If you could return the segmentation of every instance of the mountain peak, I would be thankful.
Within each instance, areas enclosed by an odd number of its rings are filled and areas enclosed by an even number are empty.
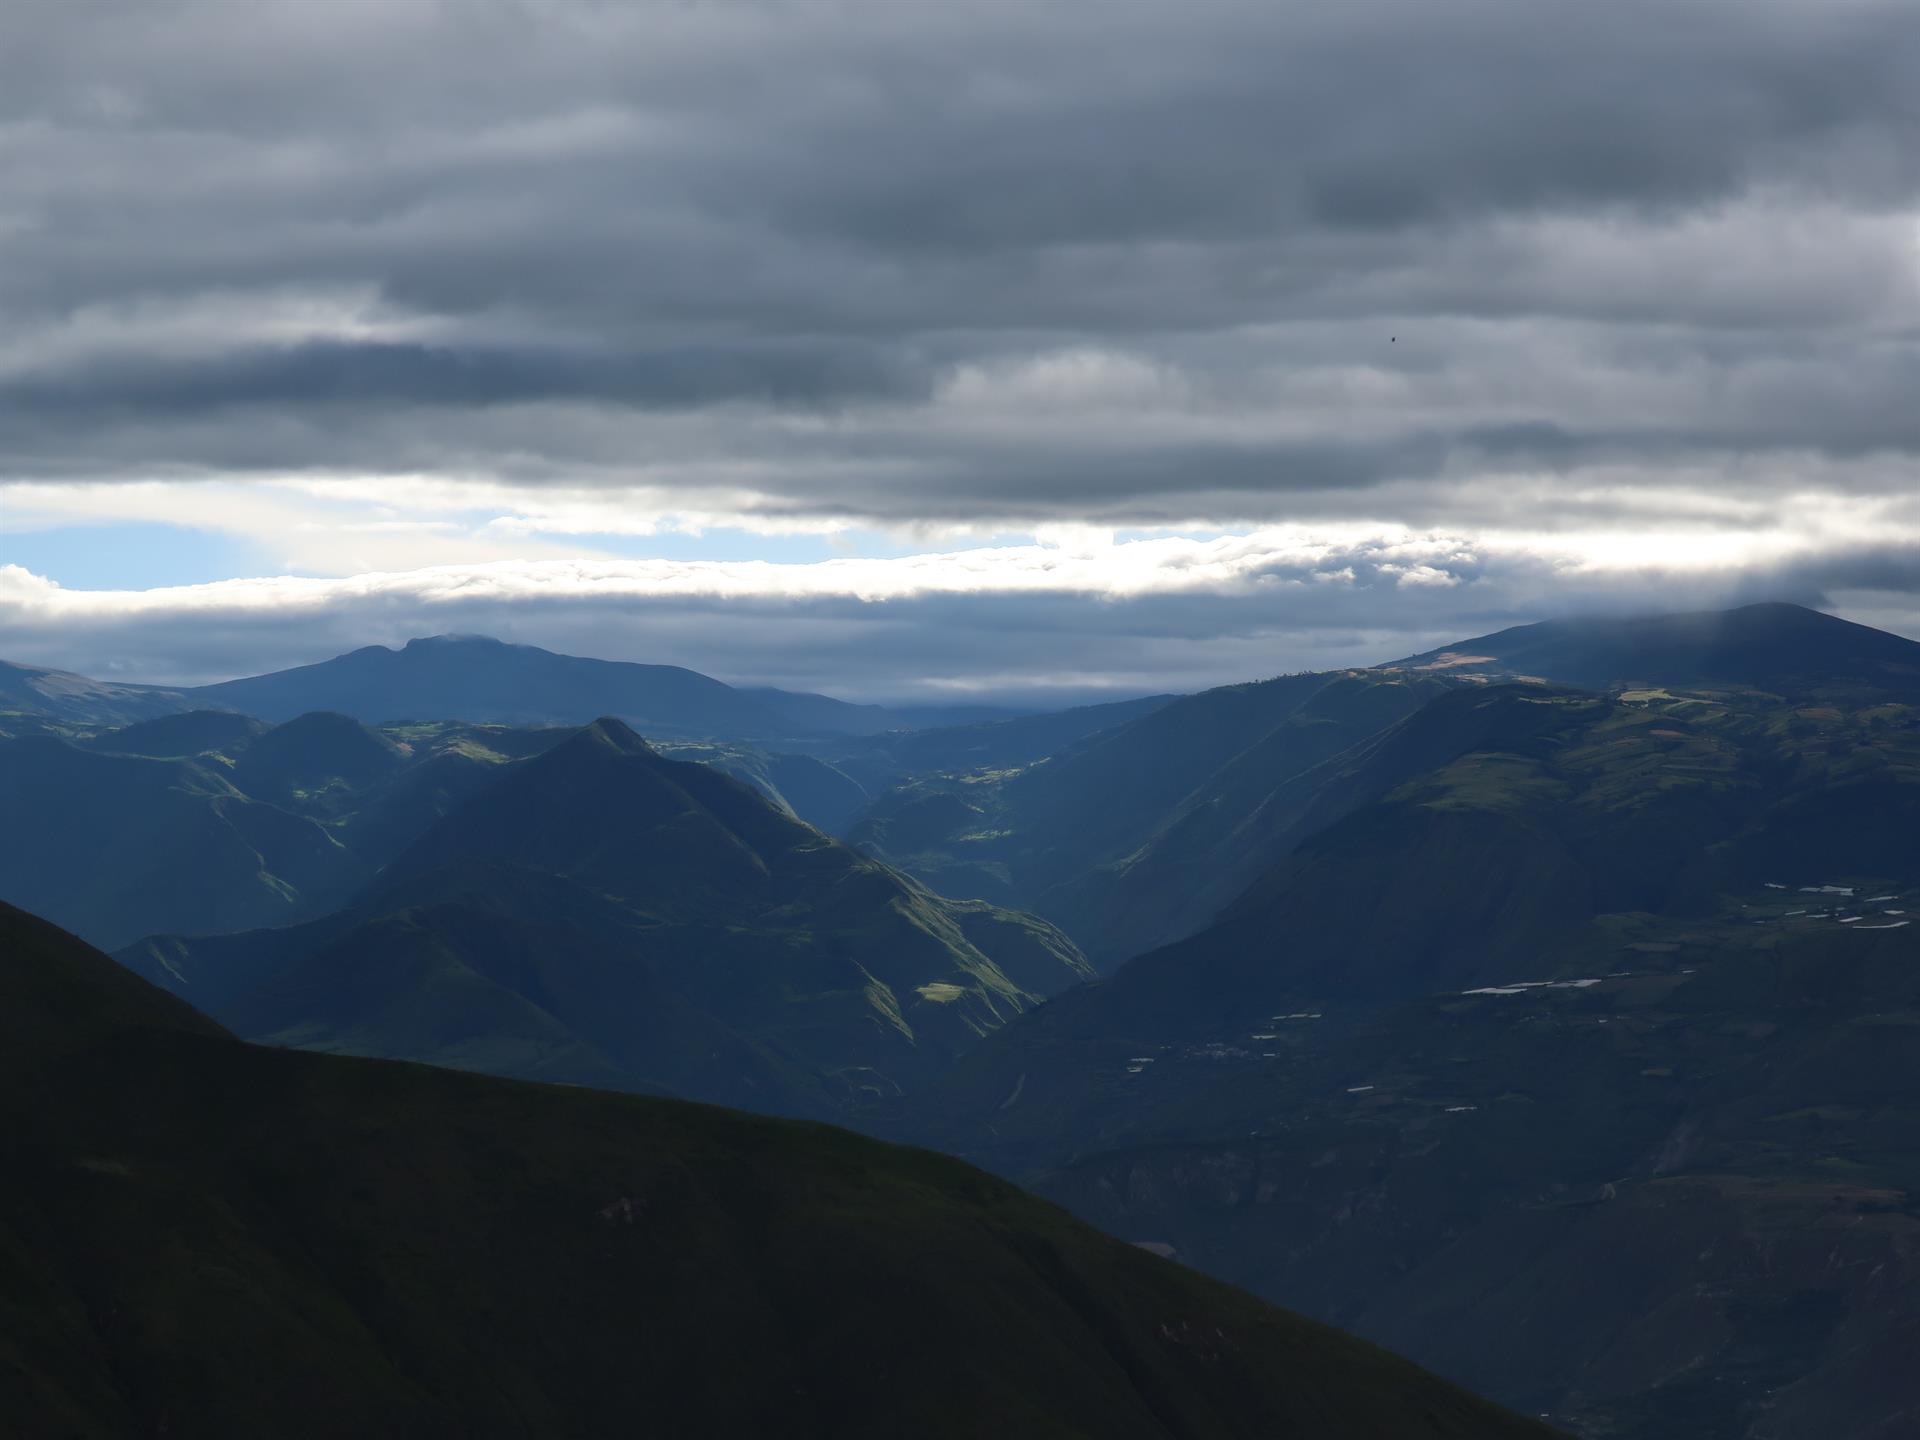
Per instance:
[[[1793,603],[1771,600],[1724,610],[1617,617],[1580,617],[1518,626],[1403,659],[1383,668],[1436,671],[1486,678],[1521,675],[1600,690],[1622,684],[1755,687],[1764,690],[1812,686],[1863,684],[1904,690],[1920,688],[1920,643]]]
[[[402,648],[402,653],[419,649],[447,647],[464,647],[505,649],[510,648],[508,643],[495,637],[480,634],[455,632],[409,639]]]
[[[486,636],[446,634],[412,638],[402,648],[366,647],[318,664],[225,682],[188,692],[193,703],[237,710],[276,722],[308,711],[339,710],[371,725],[397,721],[460,720],[485,723],[578,725],[596,715],[619,715],[653,733],[735,737],[772,734],[782,728],[779,719],[765,706],[720,681],[683,668],[570,656]]]
[[[589,743],[610,748],[623,754],[657,757],[657,753],[644,738],[618,717],[602,716],[582,728],[581,739]]]

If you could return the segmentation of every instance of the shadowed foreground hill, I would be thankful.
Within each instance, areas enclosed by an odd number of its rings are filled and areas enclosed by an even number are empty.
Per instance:
[[[964,1164],[810,1125],[760,1120],[703,1107],[244,1045],[44,921],[0,906],[0,1274],[0,1411],[12,1433],[39,1435],[585,1435],[980,1436],[1522,1437],[1547,1435],[1381,1352],[1110,1239]]]

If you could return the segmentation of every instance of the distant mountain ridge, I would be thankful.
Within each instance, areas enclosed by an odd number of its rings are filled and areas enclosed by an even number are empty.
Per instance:
[[[69,718],[95,724],[122,725],[194,708],[184,691],[162,687],[102,681],[64,671],[28,666],[0,660],[0,714],[11,713],[52,718]]]
[[[689,669],[561,655],[543,649],[474,636],[439,636],[414,639],[398,650],[372,645],[317,664],[195,688],[188,692],[197,704],[230,708],[272,721],[316,711],[334,711],[368,723],[445,719],[514,724],[578,724],[602,714],[616,715],[643,729],[685,734],[764,735],[779,733],[784,723],[772,708],[715,679]]]
[[[411,639],[401,647],[367,646],[317,663],[200,686],[170,687],[102,682],[77,674],[0,662],[0,719],[10,715],[86,725],[120,725],[196,710],[233,711],[277,723],[313,712],[338,712],[371,725],[413,720],[459,720],[473,723],[579,725],[601,715],[614,715],[647,733],[678,738],[765,739],[881,736],[983,726],[1045,715],[1013,707],[961,703],[885,706],[769,687],[731,685],[685,667],[573,656],[478,635],[440,635]]]
[[[1113,725],[1074,739],[1051,755],[998,774],[925,777],[880,794],[848,832],[849,839],[946,893],[978,896],[1041,913],[1073,934],[1096,962],[1104,966],[1200,927],[1277,856],[1313,793],[1305,778],[1317,767],[1462,684],[1444,675],[1355,671],[1301,674],[1207,691],[1150,706],[1114,707]]]
[[[228,711],[191,711],[154,718],[76,741],[59,732],[0,736],[0,808],[11,826],[0,850],[0,897],[53,919],[95,943],[116,947],[156,932],[209,933],[299,922],[342,903],[441,814],[523,757],[565,739],[569,730],[511,730],[443,724],[409,728],[405,745],[344,715],[314,713],[274,726]]]
[[[1389,663],[1381,668],[1479,676],[1531,677],[1595,690],[1632,683],[1694,687],[1719,683],[1765,689],[1827,684],[1863,684],[1904,691],[1920,691],[1920,643],[1798,605],[1769,602],[1716,611],[1634,617],[1556,620],[1516,627]]]

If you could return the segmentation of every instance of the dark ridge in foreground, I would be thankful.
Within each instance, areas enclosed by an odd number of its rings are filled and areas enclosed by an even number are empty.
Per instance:
[[[966,1164],[812,1125],[762,1120],[708,1107],[246,1046],[45,921],[0,905],[0,1274],[0,1428],[22,1435],[363,1436],[613,1435],[1261,1437],[1518,1437],[1548,1434],[1371,1347],[1110,1239]]]

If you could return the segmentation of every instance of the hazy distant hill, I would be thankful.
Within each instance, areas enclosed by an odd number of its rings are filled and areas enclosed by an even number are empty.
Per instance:
[[[821,753],[876,792],[910,776],[980,773],[1023,767],[1062,752],[1096,734],[1120,727],[1179,699],[1171,695],[1157,695],[1038,714],[890,733],[855,744],[824,742]]]
[[[915,704],[887,706],[851,703],[815,693],[785,691],[768,687],[740,687],[740,693],[779,716],[792,734],[876,735],[907,730],[963,727],[1024,717],[1029,712],[1013,707],[971,704]]]
[[[0,853],[0,898],[36,908],[96,942],[114,947],[154,932],[209,933],[299,922],[337,906],[452,806],[500,776],[515,760],[564,739],[571,730],[508,730],[440,724],[412,727],[403,742],[341,715],[304,715],[275,728],[229,712],[189,712],[139,723],[77,742],[55,734],[0,738],[0,798],[10,826]]]
[[[9,1277],[0,1316],[0,1397],[8,1430],[23,1435],[667,1435],[857,1437],[1079,1434],[1107,1437],[1321,1436],[1333,1440],[1499,1440],[1546,1434],[1394,1358],[1116,1241],[960,1163],[831,1131],[695,1106],[242,1045],[43,921],[0,906],[0,1265]]]
[[[156,687],[105,682],[65,672],[0,661],[0,718],[13,715],[72,720],[94,725],[117,725],[191,708],[183,692]]]
[[[221,706],[279,721],[312,711],[335,711],[368,722],[457,719],[477,722],[579,724],[601,714],[616,715],[639,727],[680,733],[737,735],[778,733],[782,725],[768,709],[723,683],[688,669],[573,657],[481,637],[443,636],[412,640],[400,650],[371,646],[313,665],[196,688],[189,692],[197,704]]]
[[[1721,611],[1615,619],[1572,619],[1521,626],[1394,662],[1391,668],[1432,670],[1474,675],[1523,675],[1595,689],[1634,683],[1686,687],[1728,685],[1797,690],[1833,684],[1858,684],[1910,693],[1920,690],[1920,643],[1795,605],[1768,602]]]
[[[96,734],[80,742],[84,748],[103,752],[161,758],[189,758],[216,751],[229,751],[246,744],[270,728],[265,722],[232,711],[194,710],[160,716]]]
[[[699,741],[684,742],[656,741],[654,747],[671,758],[705,763],[748,783],[790,814],[831,834],[837,834],[863,810],[871,798],[866,789],[843,769],[813,755],[783,753],[740,744]]]
[[[1456,684],[1447,677],[1337,671],[1221,688],[1123,712],[1117,723],[1064,746],[1057,754],[1003,774],[920,779],[877,797],[848,839],[908,869],[947,893],[979,895],[1034,909],[1068,928],[1103,966],[1202,925],[1280,853],[1284,787],[1330,757],[1355,746]]]
[[[7,820],[0,846],[0,898],[34,909],[104,945],[120,945],[156,929],[199,931],[270,925],[305,918],[343,900],[374,868],[315,820],[255,799],[239,790],[219,760],[160,759],[86,751],[62,739],[46,736],[0,740],[0,812]]]
[[[508,727],[428,722],[373,729],[342,714],[312,713],[274,726],[234,712],[192,710],[78,738],[71,723],[48,733],[0,738],[0,789],[9,803],[10,843],[0,847],[0,896],[39,907],[100,943],[117,945],[154,932],[208,933],[309,919],[336,905],[457,804],[508,772],[515,763],[567,739],[575,727]],[[824,761],[732,742],[681,742],[674,753],[718,767],[755,785],[778,805],[811,824],[836,827],[866,803],[864,789]]]
[[[751,788],[707,766],[665,760],[618,721],[602,720],[509,772],[453,809],[386,865],[375,888],[345,912],[304,926],[242,935],[153,938],[123,953],[127,963],[249,1035],[307,1046],[434,1061],[512,1074],[656,1089],[790,1113],[828,1113],[858,1093],[920,1084],[1012,1015],[1091,974],[1072,944],[1044,923],[983,904],[946,901],[796,821]]]
[[[749,739],[832,735],[867,736],[894,730],[952,723],[966,707],[897,712],[822,696],[767,688],[737,688],[686,668],[577,657],[478,636],[437,636],[412,640],[397,651],[372,645],[317,664],[185,690],[188,703],[232,709],[278,721],[312,711],[336,711],[370,723],[404,720],[446,720],[514,724],[583,724],[600,715],[614,716],[648,733],[696,738]]]

